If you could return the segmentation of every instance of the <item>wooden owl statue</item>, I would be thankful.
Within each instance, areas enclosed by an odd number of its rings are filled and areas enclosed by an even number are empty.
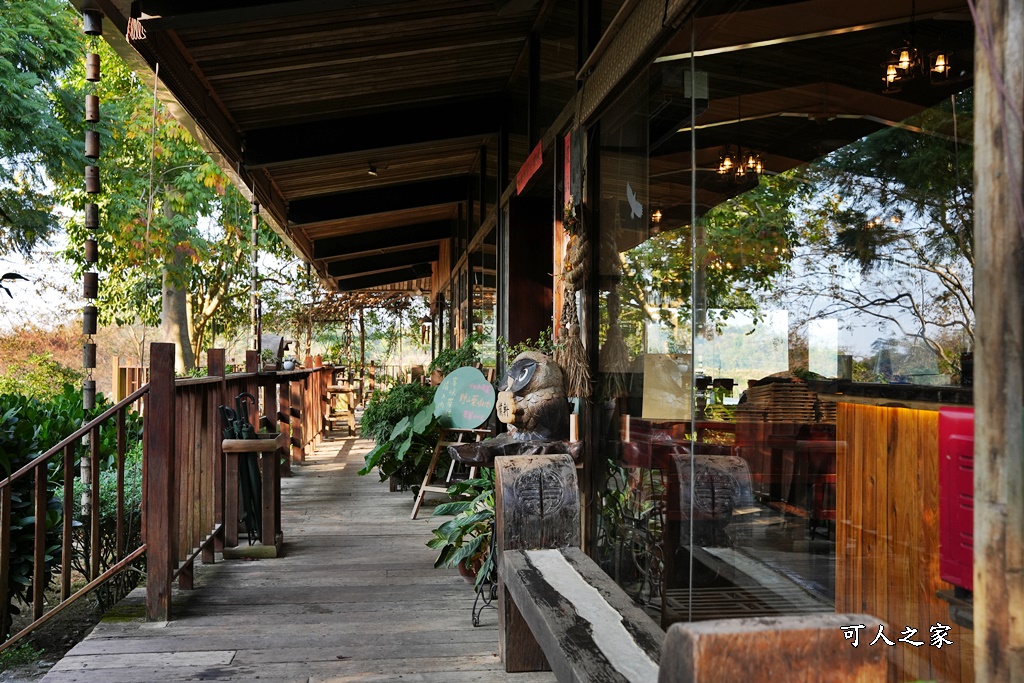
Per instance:
[[[525,352],[517,356],[499,385],[496,406],[497,418],[508,426],[508,431],[515,440],[562,439],[567,437],[570,412],[561,368],[545,354],[538,352]]]

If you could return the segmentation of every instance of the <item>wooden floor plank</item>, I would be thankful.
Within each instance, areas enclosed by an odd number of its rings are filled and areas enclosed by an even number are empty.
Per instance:
[[[305,465],[293,465],[293,476],[282,483],[282,519],[285,541],[283,557],[255,561],[233,560],[197,567],[195,590],[173,592],[173,622],[155,625],[142,619],[144,592],[136,590],[43,678],[43,683],[100,682],[115,683],[210,680],[223,681],[373,683],[380,681],[549,683],[555,679],[551,673],[507,675],[497,657],[497,612],[485,610],[480,628],[473,627],[469,616],[475,593],[455,571],[432,569],[435,552],[424,546],[438,520],[431,520],[427,508],[418,520],[408,520],[413,501],[410,493],[389,493],[387,485],[356,474],[371,443],[353,437],[325,441]]]

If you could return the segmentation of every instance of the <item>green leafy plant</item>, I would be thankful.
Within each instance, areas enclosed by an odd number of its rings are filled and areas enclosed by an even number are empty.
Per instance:
[[[142,512],[142,442],[138,440],[125,455],[124,484],[123,547],[130,552],[141,545]],[[101,573],[117,562],[117,470],[112,463],[100,471],[100,535],[99,572]],[[107,611],[138,585],[145,574],[145,558],[140,558],[134,562],[130,571],[122,572],[96,589],[96,595],[101,611]],[[71,557],[73,569],[85,576],[90,576],[91,555],[89,551],[91,540],[83,528],[75,542],[80,544],[84,551]],[[81,515],[81,500],[88,487],[79,479],[75,479],[74,508],[76,516]]]
[[[442,375],[446,375],[461,367],[472,366],[480,363],[479,346],[486,341],[486,336],[482,333],[474,332],[468,336],[458,348],[447,348],[438,353],[428,367],[428,374],[438,370]]]
[[[551,327],[549,327],[539,333],[536,341],[530,338],[516,344],[510,344],[504,338],[499,337],[497,341],[499,352],[504,354],[506,361],[506,365],[510,365],[519,354],[529,351],[538,351],[551,356],[558,346],[553,337],[553,332]]]
[[[0,653],[0,671],[5,671],[17,667],[36,663],[45,655],[44,651],[38,648],[31,643],[27,642],[23,642]]]
[[[465,480],[454,483],[448,490],[450,497],[463,499],[437,505],[432,516],[454,515],[454,517],[432,530],[433,538],[427,542],[428,547],[440,551],[434,563],[435,568],[454,568],[461,564],[467,568],[476,571],[476,586],[480,584],[491,571],[494,560],[490,552],[495,510],[494,474],[492,469],[483,469],[479,478]]]
[[[392,431],[402,418],[413,416],[424,406],[432,402],[435,388],[416,383],[398,384],[388,390],[376,389],[367,402],[361,423],[362,434],[375,440],[378,444],[389,439]]]
[[[62,393],[47,400],[43,400],[19,394],[0,395],[0,403],[5,409],[0,416],[0,478],[13,473],[52,447],[81,426],[87,417],[77,388],[66,384]],[[33,478],[29,476],[16,481],[11,490],[12,505],[9,574],[9,588],[6,596],[0,596],[8,602],[9,614],[20,614],[18,604],[27,604],[33,588],[35,518],[33,502]],[[79,526],[78,521],[61,519],[62,499],[67,493],[62,486],[63,454],[47,462],[47,495],[45,566],[44,576],[48,585],[53,573],[63,560],[60,555],[60,535],[64,522]],[[99,431],[99,462],[95,464],[102,469],[111,467],[116,457],[116,429],[104,428]],[[136,413],[128,413],[126,423],[128,443],[138,443],[141,433],[141,419]],[[11,625],[10,622],[0,625],[0,638],[7,637]],[[97,399],[97,413],[110,406],[100,395]],[[84,451],[85,445],[79,444],[74,455],[76,466]],[[129,505],[141,510],[141,499]],[[112,493],[104,504],[112,505],[114,498]]]
[[[381,482],[392,478],[402,491],[420,484],[424,478],[440,433],[440,426],[434,414],[434,404],[431,402],[422,407],[412,416],[402,417],[385,440],[378,439],[377,444],[365,457],[365,466],[359,471],[359,475],[365,475],[377,467]],[[434,476],[446,470],[449,460],[446,454],[436,464]]]

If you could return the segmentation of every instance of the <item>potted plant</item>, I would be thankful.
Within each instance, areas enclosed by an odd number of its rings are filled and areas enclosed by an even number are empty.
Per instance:
[[[282,365],[283,370],[289,371],[297,369],[298,363],[297,358],[289,356],[284,359]]]
[[[485,336],[481,333],[471,333],[458,348],[447,348],[438,353],[427,368],[433,386],[437,386],[443,377],[461,367],[476,365],[481,360],[477,346],[485,340]]]
[[[277,364],[278,362],[276,353],[274,350],[267,348],[263,348],[260,353],[261,363],[264,370],[278,370]]]
[[[434,563],[435,568],[458,568],[463,577],[471,577],[477,588],[493,568],[494,558],[490,552],[495,508],[494,474],[492,469],[483,469],[479,478],[456,482],[447,490],[450,496],[464,499],[438,505],[433,512],[433,516],[454,515],[452,519],[443,523],[432,531],[433,537],[427,544],[430,548],[440,551]]]
[[[363,433],[375,439],[376,445],[365,457],[365,465],[358,473],[364,475],[377,468],[381,481],[390,480],[394,490],[405,490],[421,483],[431,460],[440,428],[433,414],[434,406],[432,399],[434,388],[416,384],[400,384],[385,392],[375,391],[368,402],[361,421]],[[446,458],[438,462],[437,471],[447,470],[448,462]]]

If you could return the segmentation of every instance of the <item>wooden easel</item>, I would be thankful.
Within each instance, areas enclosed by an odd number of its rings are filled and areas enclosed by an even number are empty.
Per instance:
[[[411,519],[416,519],[424,497],[427,492],[446,493],[453,478],[455,463],[454,459],[449,469],[445,481],[441,483],[432,483],[433,473],[441,453],[449,446],[471,442],[469,437],[474,437],[472,441],[480,441],[492,433],[487,429],[470,429],[448,428],[442,430],[440,438],[435,448],[428,468],[416,497]],[[478,470],[477,466],[471,466],[469,472],[469,478],[475,478]]]
[[[434,470],[442,451],[451,445],[468,443],[481,440],[491,434],[490,430],[479,428],[493,411],[495,398],[494,389],[478,368],[461,367],[446,376],[440,384],[434,396],[434,413],[441,425],[441,432],[422,483],[416,497],[411,519],[416,518],[426,492],[446,493],[454,473],[454,460],[444,482],[432,483]],[[468,477],[475,478],[478,467],[472,466]]]

